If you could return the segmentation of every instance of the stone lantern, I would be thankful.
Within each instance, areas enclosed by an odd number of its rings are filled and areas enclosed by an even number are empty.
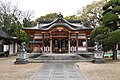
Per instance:
[[[106,63],[103,58],[103,57],[102,44],[99,44],[99,42],[95,42],[94,50],[95,48],[94,55],[94,60],[91,62],[101,64],[103,63]]]
[[[18,64],[27,64],[28,62],[26,59],[25,46],[25,42],[22,42],[18,51],[18,56],[15,62],[13,63]]]

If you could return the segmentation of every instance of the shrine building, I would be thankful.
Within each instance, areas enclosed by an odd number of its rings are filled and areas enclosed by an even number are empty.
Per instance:
[[[23,30],[29,34],[31,36],[32,40],[31,42],[30,40],[30,44],[31,46],[32,52],[40,53],[41,52],[47,52],[51,54],[54,53],[67,53],[69,54],[74,52],[75,53],[87,52],[88,50],[88,44],[87,46],[88,36],[89,36],[91,31],[92,31],[92,28],[90,27],[86,27],[82,25],[80,20],[65,20],[61,14],[59,14],[57,18],[55,20],[51,21],[40,20],[36,26],[27,28],[23,28]]]

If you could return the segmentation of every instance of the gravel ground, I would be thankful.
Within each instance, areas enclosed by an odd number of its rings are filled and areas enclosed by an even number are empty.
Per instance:
[[[76,64],[80,70],[83,74],[86,79],[87,80],[120,80],[120,61],[114,62],[116,61],[111,61],[105,64],[94,64],[90,62],[80,62],[76,63]],[[42,67],[42,64],[44,63],[32,63],[26,64],[14,65],[14,60],[15,62],[16,57],[9,57],[7,58],[0,58],[0,80],[29,80],[30,77],[41,67]]]
[[[30,80],[28,79],[32,76],[30,75],[34,75],[32,74],[39,69],[42,65],[44,63],[34,63],[24,64],[14,65],[14,60],[15,62],[16,57],[10,57],[6,58],[0,58],[0,80]]]
[[[82,62],[76,63],[76,64],[81,71],[84,75],[86,79],[87,80],[120,80],[120,61],[118,62],[116,62],[112,61],[112,62],[104,64],[94,64],[90,62]]]

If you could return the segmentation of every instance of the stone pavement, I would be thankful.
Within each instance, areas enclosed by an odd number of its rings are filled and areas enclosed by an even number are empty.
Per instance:
[[[79,71],[79,69],[78,71],[74,63],[70,62],[65,62],[63,63],[45,63],[42,68],[35,73],[30,79],[31,80],[84,80],[83,76],[82,75]]]

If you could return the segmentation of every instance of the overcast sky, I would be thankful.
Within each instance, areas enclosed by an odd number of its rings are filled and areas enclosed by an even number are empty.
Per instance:
[[[64,16],[68,16],[70,15],[77,14],[75,13],[79,10],[78,9],[82,8],[82,7],[87,5],[88,4],[92,3],[94,1],[101,1],[99,0],[5,0],[8,1],[12,1],[12,3],[16,5],[17,4],[18,4],[18,8],[24,11],[27,10],[33,10],[34,12],[34,18],[36,18],[46,14],[55,12],[57,13],[62,12],[60,13]]]

